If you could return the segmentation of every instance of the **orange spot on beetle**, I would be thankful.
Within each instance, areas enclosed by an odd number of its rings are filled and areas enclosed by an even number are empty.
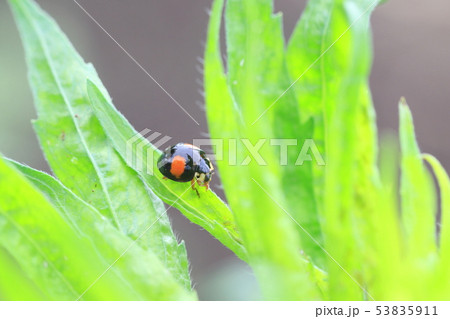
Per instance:
[[[181,177],[185,170],[185,161],[184,157],[178,155],[173,158],[171,166],[170,173],[177,179]]]

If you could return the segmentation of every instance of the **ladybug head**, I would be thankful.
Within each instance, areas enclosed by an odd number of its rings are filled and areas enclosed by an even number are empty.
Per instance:
[[[209,159],[205,158],[199,165],[195,174],[195,178],[198,184],[201,185],[205,185],[209,183],[211,179],[214,169]]]
[[[208,184],[211,179],[212,172],[196,172],[195,174],[195,178],[198,184],[201,185]]]

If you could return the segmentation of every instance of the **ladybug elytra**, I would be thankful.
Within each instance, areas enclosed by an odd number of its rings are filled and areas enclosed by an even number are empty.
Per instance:
[[[169,179],[178,182],[191,182],[192,188],[198,192],[195,186],[196,182],[200,186],[204,186],[208,191],[209,187],[209,183],[214,170],[210,160],[206,157],[206,153],[202,150],[194,145],[183,143],[179,143],[165,149],[158,161],[158,167],[165,179]]]

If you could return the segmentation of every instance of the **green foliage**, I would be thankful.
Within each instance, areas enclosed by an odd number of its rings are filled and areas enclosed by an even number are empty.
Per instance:
[[[9,1],[24,43],[29,72],[30,81],[39,117],[33,124],[46,157],[54,173],[67,188],[94,208],[124,235],[122,247],[126,248],[129,240],[133,240],[152,257],[154,253],[169,272],[158,279],[151,276],[153,280],[166,280],[170,284],[172,276],[186,291],[190,289],[187,258],[184,244],[179,245],[172,231],[162,202],[142,180],[137,172],[130,168],[110,144],[104,131],[94,114],[87,95],[86,78],[92,79],[106,92],[91,65],[85,64],[53,20],[38,8],[36,4],[30,1]],[[50,299],[70,299],[78,296],[95,281],[94,275],[98,276],[109,266],[105,262],[96,264],[94,260],[79,255],[86,267],[91,269],[93,276],[83,276],[87,282],[80,282],[76,288],[70,287],[70,291],[59,294],[49,294]],[[129,293],[116,282],[114,286],[109,287],[110,292],[91,294],[87,291],[86,296],[95,299],[164,299],[164,291],[143,294]],[[135,281],[144,288],[148,290],[153,284],[147,280]],[[66,206],[58,203],[58,207],[66,208],[75,214],[80,208],[76,206]],[[167,298],[176,299],[184,295],[174,294],[169,288]],[[153,257],[156,269],[165,270],[158,262],[157,258]],[[131,274],[142,265],[137,265],[128,269]],[[60,231],[60,240],[64,243],[64,232]],[[142,266],[150,270],[149,264],[145,265],[143,257]],[[120,257],[120,251],[116,250],[115,258]],[[112,263],[116,259],[111,256],[108,260]],[[62,276],[63,280],[71,284],[70,280]],[[92,241],[99,241],[96,236],[92,236]],[[3,243],[7,250],[14,249]],[[43,261],[52,256],[42,256]],[[58,267],[66,267],[65,262]],[[8,212],[5,206],[2,212]],[[89,290],[96,290],[95,286]]]
[[[205,55],[205,82],[207,113],[212,138],[223,139],[225,147],[237,138],[238,165],[230,165],[230,158],[218,163],[227,198],[234,214],[248,252],[248,260],[258,276],[265,297],[269,299],[310,299],[321,298],[335,300],[422,299],[448,299],[448,292],[437,279],[447,273],[440,265],[446,261],[445,253],[439,256],[436,229],[435,192],[415,140],[411,116],[405,104],[400,107],[401,175],[401,209],[398,200],[397,170],[394,146],[383,145],[378,166],[378,146],[375,117],[368,84],[372,55],[369,18],[378,1],[310,0],[285,49],[280,14],[273,15],[272,1],[226,1],[225,25],[227,66],[222,63],[219,38],[224,1],[216,0],[212,11]],[[287,165],[279,165],[277,149],[262,146],[260,153],[266,162],[263,166],[250,162],[248,166],[239,165],[248,154],[241,140],[248,139],[254,146],[260,138],[297,139],[296,153],[288,153]],[[312,138],[325,158],[325,167],[317,161],[294,165],[304,139]],[[439,176],[441,192],[448,194],[447,176],[444,170],[431,160]],[[324,281],[317,280],[318,266],[326,273]],[[446,208],[448,195],[443,197],[442,208]],[[305,271],[305,262],[311,262],[310,272]],[[239,185],[234,185],[235,176],[240,176]],[[300,272],[305,276],[295,277]]]
[[[368,91],[368,81],[371,59],[369,24],[370,13],[376,5],[376,1],[322,1],[309,1],[309,3],[292,36],[287,51],[288,68],[293,80],[297,80],[292,89],[296,95],[300,111],[306,118],[314,121],[314,140],[326,157],[326,167],[314,167],[314,184],[324,235],[328,243],[325,248],[340,263],[330,262],[329,267],[331,292],[337,294],[331,299],[355,299],[361,295],[361,287],[343,271],[342,267],[351,273],[359,268],[359,255],[361,240],[354,240],[352,236],[360,237],[360,233],[366,231],[363,226],[353,227],[374,202],[370,197],[376,172],[374,168],[376,145],[373,111]]]
[[[39,117],[34,123],[34,127],[45,155],[55,175],[73,192],[93,205],[120,230],[131,238],[138,239],[138,243],[144,247],[154,250],[180,280],[185,285],[189,286],[186,254],[181,252],[185,249],[179,247],[171,229],[162,203],[141,180],[136,172],[129,168],[110,144],[104,131],[95,117],[89,102],[85,83],[87,77],[94,79],[105,91],[92,66],[85,64],[65,36],[54,22],[31,2],[25,1],[14,1],[11,5],[22,36],[27,58],[30,80]],[[159,221],[140,238],[139,237],[152,222]],[[78,175],[85,178],[73,178]]]
[[[267,96],[259,94],[261,91],[266,92],[265,88],[272,88],[282,76],[283,55],[280,60],[268,48],[267,57],[274,66],[273,71],[264,64],[263,40],[270,46],[277,44],[276,37],[272,43],[273,31],[281,40],[281,30],[279,18],[271,18],[271,1],[264,1],[265,5],[252,1],[245,2],[235,1],[228,2],[226,19],[231,26],[231,30],[227,28],[227,38],[237,42],[229,44],[229,78],[225,79],[219,51],[218,35],[223,1],[216,1],[212,12],[205,58],[205,84],[207,113],[211,137],[223,140],[225,156],[233,154],[229,147],[231,141],[237,141],[237,165],[229,165],[230,159],[218,162],[220,174],[227,198],[235,216],[249,255],[249,260],[261,282],[263,290],[269,299],[316,299],[321,295],[305,260],[299,253],[301,248],[297,227],[284,211],[283,182],[279,178],[281,171],[275,154],[266,143],[259,152],[267,165],[260,166],[253,159],[248,166],[240,165],[247,155],[239,139],[246,138],[254,146],[259,139],[274,137],[268,117],[261,118],[265,125],[251,125],[267,103],[275,98],[282,83],[273,92],[267,91]],[[247,15],[255,15],[255,19],[266,19],[250,25],[257,30],[267,34],[267,38],[258,39],[245,27]],[[263,80],[265,75],[270,82],[265,84]],[[263,191],[270,190],[270,197]],[[235,176],[239,176],[239,183],[236,182]],[[235,93],[231,90],[235,86]],[[274,28],[274,22],[278,28]]]
[[[208,231],[238,256],[245,259],[246,255],[236,228],[233,215],[225,203],[212,192],[202,193],[200,198],[195,192],[190,191],[190,185],[175,183],[168,183],[160,178],[157,167],[157,160],[162,153],[152,145],[144,138],[139,135],[130,124],[112,105],[93,82],[88,81],[87,85],[93,108],[117,152],[124,160],[128,160],[127,164],[133,167],[145,183],[162,199],[167,203],[179,209],[191,221],[198,224]],[[133,156],[127,159],[127,141],[135,136],[139,136],[138,144],[142,145],[142,148],[132,148]],[[138,165],[143,162],[146,165]]]
[[[0,300],[10,300],[14,301],[19,300],[47,300],[47,299],[43,292],[30,280],[25,272],[21,269],[19,264],[15,260],[5,249],[1,248],[0,249]]]
[[[3,246],[27,274],[49,299],[75,300],[81,298],[88,300],[96,300],[100,299],[113,300],[180,299],[193,298],[188,291],[175,281],[167,269],[152,252],[143,249],[117,229],[93,207],[83,201],[52,177],[16,163],[12,163],[16,169],[2,161],[0,165],[0,189],[7,200],[2,201],[0,212],[1,242]],[[125,250],[126,252],[116,264],[115,261]],[[112,269],[104,274],[110,265],[114,265]]]
[[[177,242],[164,209],[164,202],[179,209],[189,220],[201,226],[252,267],[258,278],[265,300],[399,300],[448,299],[450,295],[446,282],[450,277],[450,179],[435,157],[421,154],[415,138],[412,117],[404,99],[400,104],[400,148],[394,143],[382,142],[379,153],[375,119],[368,82],[371,63],[370,13],[379,2],[370,0],[310,0],[287,45],[284,40],[281,14],[273,14],[273,1],[267,0],[214,0],[209,24],[205,56],[206,113],[211,137],[222,142],[224,158],[217,163],[229,207],[210,190],[199,197],[189,189],[191,185],[162,181],[155,164],[161,152],[139,134],[116,109],[92,66],[85,63],[53,20],[31,0],[9,0],[24,44],[31,85],[38,114],[34,127],[44,153],[56,178],[7,159],[0,160],[0,299],[12,300],[193,300],[197,297],[191,290],[185,246]],[[220,48],[220,28],[224,9],[227,65],[223,64]],[[441,232],[436,231],[437,195],[440,189]],[[429,163],[438,183],[437,189],[423,160]],[[261,162],[247,148],[256,144]],[[141,146],[129,149],[130,138]],[[302,150],[312,139],[314,147]],[[288,151],[284,160],[282,151],[286,146]]]

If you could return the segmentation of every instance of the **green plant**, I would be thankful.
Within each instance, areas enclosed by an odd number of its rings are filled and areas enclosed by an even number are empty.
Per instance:
[[[297,300],[321,299],[330,300],[447,299],[450,295],[450,289],[445,284],[449,276],[450,256],[450,182],[446,172],[433,156],[421,154],[415,139],[412,117],[404,99],[400,103],[400,164],[398,168],[395,143],[382,143],[379,153],[374,113],[368,83],[371,61],[370,13],[379,2],[371,0],[310,0],[288,44],[284,43],[281,15],[273,15],[272,0],[227,0],[225,22],[227,49],[226,73],[221,57],[219,38],[224,0],[216,0],[213,5],[205,54],[205,74],[206,110],[211,138],[223,140],[225,158],[218,165],[229,207],[211,191],[198,198],[185,184],[165,183],[155,171],[159,151],[143,138],[116,109],[92,66],[84,62],[55,23],[31,0],[9,0],[24,44],[38,118],[33,124],[45,155],[57,179],[5,158],[0,161],[0,271],[11,275],[0,283],[1,299],[112,300],[192,300],[197,298],[191,289],[185,248],[175,240],[162,202],[178,208],[188,219],[204,228],[253,268],[266,299]],[[287,165],[279,165],[280,150],[264,143],[258,152],[266,163],[262,166],[252,159],[247,165],[230,165],[231,146],[236,141],[237,164],[249,156],[245,145],[256,145],[261,138],[296,140],[298,147],[288,147]],[[311,138],[325,159],[324,167],[311,160],[296,166],[299,146]],[[423,160],[428,162],[435,173],[440,189],[441,232],[436,235],[436,191]],[[148,164],[143,169],[128,159],[126,145],[136,135],[145,149],[134,149],[133,158]],[[397,182],[399,167],[401,179]]]

